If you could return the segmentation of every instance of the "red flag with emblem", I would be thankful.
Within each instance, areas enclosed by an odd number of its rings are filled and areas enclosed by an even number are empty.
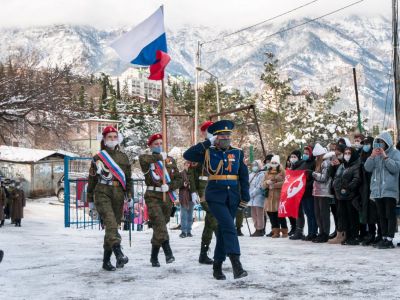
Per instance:
[[[280,197],[280,201],[278,211],[278,217],[293,217],[297,219],[300,202],[304,194],[306,186],[306,175],[304,170],[291,170],[287,169],[284,183],[283,183]]]

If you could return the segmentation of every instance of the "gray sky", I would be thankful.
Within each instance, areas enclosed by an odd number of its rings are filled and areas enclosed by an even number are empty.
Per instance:
[[[156,0],[0,0],[0,27],[42,25],[49,25],[57,23],[85,24],[100,28],[107,28],[123,26],[131,26],[141,21],[163,4],[165,8],[165,22],[167,27],[174,28],[180,27],[185,24],[210,26],[222,29],[234,29],[255,23],[284,12],[313,0],[166,0],[162,1]],[[350,14],[371,15],[379,14],[391,18],[391,0],[366,0],[359,4],[339,14],[341,16]],[[356,1],[357,0],[320,0],[285,17],[290,18],[321,15]]]

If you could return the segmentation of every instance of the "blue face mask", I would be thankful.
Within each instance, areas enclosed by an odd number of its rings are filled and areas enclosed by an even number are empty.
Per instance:
[[[366,151],[366,153],[370,151],[371,149],[371,145],[367,144],[362,146],[364,147],[362,148],[365,153]]]
[[[309,159],[309,155],[305,154],[303,154],[303,158],[302,156],[303,160],[307,161]]]
[[[163,150],[162,146],[157,146],[152,148],[151,147],[152,152],[158,154],[160,154]]]
[[[384,144],[382,143],[375,142],[374,141],[373,146],[374,149],[379,148],[383,148],[384,146]]]

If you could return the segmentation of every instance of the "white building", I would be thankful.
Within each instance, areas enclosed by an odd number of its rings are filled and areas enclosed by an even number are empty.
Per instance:
[[[161,81],[148,80],[149,73],[148,68],[139,68],[131,67],[124,72],[120,76],[111,78],[113,84],[115,87],[118,79],[119,79],[121,91],[126,84],[127,86],[128,95],[137,96],[142,99],[146,99],[152,102],[158,102],[161,96]]]

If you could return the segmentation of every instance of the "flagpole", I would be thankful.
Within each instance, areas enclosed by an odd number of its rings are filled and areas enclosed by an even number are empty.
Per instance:
[[[162,123],[163,151],[167,152],[167,137],[166,118],[165,99],[164,79],[164,77],[161,82],[161,105]],[[162,181],[165,186],[166,183],[166,164],[164,159],[163,162],[163,176]],[[163,196],[163,200],[165,203],[166,198],[166,194],[164,191]]]

